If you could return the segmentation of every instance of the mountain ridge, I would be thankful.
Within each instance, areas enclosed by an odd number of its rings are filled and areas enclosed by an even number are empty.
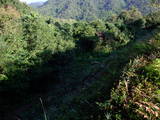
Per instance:
[[[126,10],[131,8],[133,6],[139,9],[144,14],[149,12],[150,10],[150,8],[146,6],[144,7],[145,3],[146,5],[150,2],[147,0],[140,0],[142,1],[136,0],[89,0],[91,1],[85,0],[58,0],[60,1],[54,0],[48,0],[48,1],[43,4],[43,5],[37,8],[40,13],[44,15],[47,15],[59,18],[71,19],[82,20],[86,20],[101,19],[105,19],[112,14],[117,14],[121,12],[122,10]],[[143,3],[143,7],[142,5]]]
[[[27,5],[31,6],[29,7],[37,8],[42,6],[45,2],[33,2]]]

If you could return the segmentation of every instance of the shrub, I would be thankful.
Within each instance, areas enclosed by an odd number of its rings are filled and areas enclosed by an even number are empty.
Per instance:
[[[160,59],[157,59],[155,60],[150,64],[146,66],[145,65],[144,72],[144,73],[148,79],[149,80],[154,83],[156,83],[160,85]]]
[[[110,45],[114,48],[116,48],[120,46],[126,45],[130,40],[131,36],[130,34],[125,27],[125,26],[122,25],[124,24],[120,24],[116,23],[117,24],[109,23],[107,21],[106,25],[107,31],[105,33],[105,41],[102,42],[106,44],[112,44]]]
[[[155,28],[160,25],[160,13],[158,10],[157,12],[151,13],[150,14],[146,16],[146,24],[147,28]]]
[[[156,84],[155,77],[153,77],[150,73],[152,73],[158,70],[159,73],[159,59],[154,60],[152,64],[145,66],[148,62],[146,58],[142,57],[138,58],[137,57],[134,61],[129,63],[125,68],[121,77],[122,80],[119,82],[117,88],[113,89],[111,93],[111,99],[103,103],[98,103],[98,104],[103,111],[107,113],[111,113],[111,118],[114,119],[118,119],[122,120],[124,119],[141,120],[145,119],[150,120],[150,119],[154,120],[158,120],[160,116],[160,112],[159,95],[158,97],[159,89],[160,85]],[[144,72],[146,72],[147,76],[149,74],[149,77],[145,76],[144,75],[144,74],[140,72],[142,68],[146,68],[148,70]],[[119,116],[118,118],[116,117]]]
[[[143,16],[141,12],[136,8],[132,8],[131,10],[121,12],[119,16],[117,17],[123,20],[125,24],[129,24],[133,23],[138,20],[143,18]]]
[[[145,27],[146,21],[142,14],[138,9],[134,8],[130,9],[132,10],[127,11],[123,11],[118,17],[118,18],[123,20],[124,22],[124,24],[126,24],[129,30],[132,31],[132,32],[134,35],[140,32],[138,31]]]
[[[96,30],[98,32],[100,32],[105,31],[106,27],[105,28],[105,23],[103,21],[99,20],[94,20],[96,21],[93,21],[90,23],[92,27],[93,26]]]
[[[1,61],[0,62],[0,91],[10,91],[14,89],[15,93],[16,92],[22,93],[22,91],[27,90],[33,85],[34,87],[46,83],[47,85],[47,81],[43,81],[50,78],[46,77],[50,75],[54,76],[52,71],[56,71],[54,67],[54,69],[49,66],[51,60],[56,53],[61,53],[74,48],[75,44],[73,40],[63,39],[65,35],[57,30],[55,26],[51,24],[47,24],[44,18],[34,12],[29,14],[25,14],[22,16],[17,16],[18,12],[13,13],[14,9],[12,10],[8,10],[2,9],[0,16],[0,25],[4,27],[0,31],[1,36],[0,37],[0,48],[1,52],[0,57]],[[66,57],[67,60],[68,55],[62,57]],[[45,87],[40,86],[45,89]],[[56,64],[51,64],[54,65]]]
[[[95,36],[96,32],[96,29],[95,29],[89,24],[85,22],[77,22],[79,23],[74,23],[73,26],[74,27],[73,32],[73,36],[74,38],[78,38],[88,36]]]

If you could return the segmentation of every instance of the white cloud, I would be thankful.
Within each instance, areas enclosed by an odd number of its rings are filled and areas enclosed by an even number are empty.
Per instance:
[[[48,0],[19,0],[22,2],[26,2],[28,5],[28,3],[39,2],[43,1],[44,2]]]

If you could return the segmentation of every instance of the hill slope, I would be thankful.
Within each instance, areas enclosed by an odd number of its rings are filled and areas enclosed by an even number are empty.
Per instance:
[[[60,18],[64,18],[68,19],[73,18],[71,19],[86,20],[90,20],[98,18],[105,18],[112,13],[117,13],[121,12],[122,9],[128,9],[133,6],[134,6],[140,9],[143,13],[148,12],[149,8],[143,6],[149,2],[148,0],[114,0],[57,0],[49,0],[42,6],[38,8],[39,12],[45,15],[49,15]]]
[[[28,6],[16,0],[0,0],[0,7],[0,88],[0,120],[28,119],[29,120],[43,120],[42,109],[39,99],[41,97],[44,103],[47,115],[50,120],[102,120],[108,115],[115,120],[144,120],[142,113],[148,113],[147,109],[143,109],[141,103],[145,102],[144,108],[149,105],[151,109],[157,105],[159,110],[160,104],[158,95],[160,86],[159,82],[160,78],[159,65],[160,52],[159,48],[160,44],[160,32],[156,29],[160,24],[160,13],[156,13],[144,17],[137,9],[133,9],[125,11],[118,15],[107,21],[97,20],[91,22],[61,19],[54,19],[50,17],[44,17],[31,10]],[[97,12],[96,15],[104,15],[98,13],[99,8],[92,5],[100,5],[100,0],[95,2],[83,1],[81,7],[74,5],[75,11],[81,9],[86,11],[82,11],[83,18],[89,20],[86,15]],[[101,10],[107,11],[114,8],[104,7],[106,1],[102,1]],[[160,117],[159,111],[149,114],[153,119]],[[140,95],[144,91],[148,94],[146,98]],[[118,87],[112,86],[119,81],[121,81]],[[70,4],[72,5],[77,2],[72,0]],[[60,5],[58,1],[55,1],[55,4]],[[62,13],[69,7],[65,7]],[[138,88],[141,91],[136,94]],[[90,10],[85,5],[90,6]],[[63,6],[58,7],[63,9]],[[60,1],[65,3],[66,1]],[[136,110],[141,110],[140,112]]]

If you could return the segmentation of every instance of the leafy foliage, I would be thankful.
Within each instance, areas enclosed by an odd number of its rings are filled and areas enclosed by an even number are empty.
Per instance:
[[[137,120],[135,119],[144,120],[142,119],[150,120],[148,119],[158,120],[158,119],[160,115],[159,109],[160,111],[159,96],[159,92],[158,92],[160,87],[159,84],[159,59],[155,59],[155,58],[159,58],[159,51],[154,51],[156,52],[150,53],[150,56],[143,56],[136,58],[127,65],[124,69],[120,78],[121,79],[116,87],[112,89],[111,96],[110,100],[108,100],[103,103],[97,103],[102,111],[106,114],[110,114],[110,118],[113,119],[117,119],[121,120],[126,119],[130,119]]]
[[[53,55],[59,52],[63,52],[70,49],[74,48],[75,44],[72,40],[67,39],[63,40],[63,35],[57,30],[56,26],[48,24],[46,22],[45,18],[41,17],[41,16],[34,12],[21,14],[14,6],[8,6],[6,7],[1,7],[0,17],[0,24],[1,28],[0,30],[1,38],[0,36],[1,47],[0,45],[1,53],[0,57],[1,59],[0,65],[1,71],[0,69],[1,78],[1,87],[0,91],[9,91],[12,89],[14,89],[20,92],[19,90],[26,90],[30,88],[33,80],[38,75],[33,75],[29,76],[28,73],[31,72],[30,67],[36,66],[38,67],[33,68],[34,73],[41,74],[41,72],[46,72],[50,69],[48,68],[47,68],[42,71],[37,70],[44,65],[41,64],[51,59]],[[49,51],[47,52],[45,54],[45,51]]]
[[[20,101],[27,101],[35,95],[40,95],[51,89],[48,100],[50,100],[55,111],[50,113],[49,117],[64,120],[70,119],[81,120],[85,120],[94,119],[92,120],[115,119],[119,120],[128,119],[156,119],[160,116],[159,109],[159,81],[160,77],[159,68],[159,48],[160,44],[159,39],[159,12],[144,17],[138,9],[132,8],[129,10],[122,11],[119,15],[113,14],[104,21],[99,19],[94,20],[94,18],[105,18],[108,14],[120,12],[122,8],[130,9],[128,4],[138,5],[142,2],[126,1],[128,0],[120,1],[114,0],[108,1],[98,0],[89,1],[85,0],[79,1],[72,0],[54,1],[49,0],[42,8],[55,11],[54,16],[61,18],[74,18],[68,20],[42,16],[35,12],[30,10],[26,5],[16,0],[2,0],[0,3],[0,84],[0,102],[1,106],[0,110],[7,110],[13,105]],[[33,109],[38,113],[38,105],[33,105]],[[72,19],[82,19],[94,21],[77,21]],[[37,119],[33,114],[34,118],[32,117],[28,119]],[[57,6],[52,8],[52,3]],[[30,110],[26,112],[25,115],[29,114]],[[153,38],[153,33],[157,33]],[[73,16],[72,10],[75,12]],[[12,100],[8,99],[14,97]]]
[[[130,64],[133,66],[129,66],[129,68],[124,73],[122,76],[123,80],[121,81],[116,89],[113,89],[111,97],[111,101],[108,107],[108,108],[112,110],[118,114],[118,116],[121,116],[120,119],[126,119],[124,118],[131,119],[155,119],[155,120],[159,118],[160,112],[159,114],[160,107],[157,100],[157,95],[159,95],[155,92],[153,91],[158,91],[159,89],[159,85],[155,85],[155,82],[154,82],[150,80],[155,80],[152,78],[148,79],[147,77],[143,77],[143,73],[142,76],[137,73],[139,72],[135,70],[139,68],[139,67],[143,67],[145,65],[146,61],[144,61],[144,58],[138,58],[132,63]],[[117,119],[116,118],[118,117],[114,114],[113,113],[113,118]],[[124,113],[128,113],[128,115],[122,114]],[[105,106],[106,107],[107,109],[107,106]]]

